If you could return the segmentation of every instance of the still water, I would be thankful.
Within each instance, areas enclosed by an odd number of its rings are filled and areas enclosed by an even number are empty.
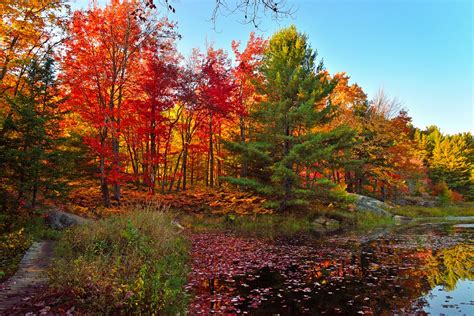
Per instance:
[[[328,233],[305,232],[289,236],[279,236],[276,231],[272,237],[257,237],[237,235],[230,232],[219,232],[195,234],[191,237],[193,246],[193,267],[187,287],[192,298],[189,309],[190,314],[201,314],[302,315],[474,315],[474,228],[472,224],[437,223],[395,227],[379,231],[359,233],[344,232]]]

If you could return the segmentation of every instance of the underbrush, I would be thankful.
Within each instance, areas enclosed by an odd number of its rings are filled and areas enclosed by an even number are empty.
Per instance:
[[[312,225],[308,217],[304,217],[292,215],[269,214],[252,216],[231,214],[225,215],[199,214],[187,215],[181,217],[180,220],[183,226],[190,228],[196,232],[227,229],[238,232],[264,234],[277,230],[282,234],[311,229]]]
[[[344,227],[348,228],[352,227],[369,228],[379,226],[388,226],[394,224],[394,220],[391,217],[381,216],[367,212],[353,212],[334,209],[322,210],[293,213],[271,214],[248,216],[243,216],[235,214],[230,214],[223,216],[208,214],[200,214],[182,215],[180,221],[182,225],[197,232],[204,231],[226,229],[247,234],[272,235],[273,233],[284,234],[291,234],[303,231],[331,229],[339,227]]]
[[[0,235],[0,282],[6,279],[15,273],[22,258],[27,249],[29,248],[33,240],[26,234],[24,229],[20,227],[20,229]]]
[[[150,204],[123,215],[112,217],[68,230],[58,243],[56,250],[56,258],[50,271],[51,289],[58,293],[63,293],[63,297],[68,297],[80,305],[81,309],[100,314],[175,314],[185,310],[187,298],[184,289],[188,268],[188,245],[172,222],[172,218],[169,213],[158,210]]]
[[[22,217],[3,214],[0,217],[0,282],[5,280],[14,274],[17,270],[19,264],[25,253],[31,245],[33,241],[45,239],[57,239],[60,234],[60,232],[53,230],[46,225],[43,218],[38,214],[33,214],[29,217]]]
[[[354,216],[355,222],[357,227],[360,228],[369,228],[387,226],[394,225],[395,221],[392,217],[379,215],[369,212],[357,212]]]
[[[405,216],[413,218],[426,217],[433,217],[456,216],[474,216],[474,202],[464,202],[460,203],[443,206],[434,207],[412,206],[405,206],[391,210],[391,212],[397,215]]]

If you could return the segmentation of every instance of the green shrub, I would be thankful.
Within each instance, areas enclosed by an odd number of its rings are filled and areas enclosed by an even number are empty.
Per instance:
[[[329,195],[332,200],[333,201],[340,205],[340,207],[345,208],[351,204],[355,203],[357,199],[355,195],[347,192],[346,187],[345,185],[337,185],[331,190]]]
[[[439,195],[438,194],[439,203],[442,207],[443,206],[449,205],[452,201],[452,191],[448,188],[447,184],[443,182],[443,183],[440,184],[441,189]]]
[[[23,226],[26,232],[32,239],[37,241],[46,239],[49,240],[55,240],[60,237],[62,232],[58,230],[53,229],[46,224],[43,217],[31,217]]]
[[[64,234],[56,249],[57,257],[50,272],[50,278],[53,289],[71,296],[87,310],[103,314],[119,313],[148,314],[152,313],[165,314],[175,314],[185,310],[187,297],[184,290],[188,268],[188,245],[172,222],[172,218],[169,213],[157,210],[151,205],[122,216],[110,218],[72,229]]]

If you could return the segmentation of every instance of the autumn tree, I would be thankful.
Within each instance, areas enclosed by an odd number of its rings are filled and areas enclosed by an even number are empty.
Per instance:
[[[144,181],[154,194],[159,174],[160,163],[167,159],[167,155],[160,155],[160,144],[166,143],[168,148],[172,132],[179,117],[171,117],[165,113],[173,112],[177,101],[177,93],[179,77],[179,58],[173,38],[154,38],[144,52],[142,59],[145,67],[141,75],[139,90],[143,91],[144,97],[136,102],[135,107],[129,117],[135,117],[129,123],[129,135],[127,139],[138,139],[138,143],[134,145],[127,140],[127,144],[134,173],[138,175],[139,164],[141,164]],[[132,154],[141,150],[137,146],[145,147],[140,157]]]
[[[346,125],[355,131],[355,139],[359,138],[364,128],[364,125],[358,113],[367,106],[367,96],[360,86],[355,83],[350,84],[350,77],[345,73],[337,73],[332,76],[326,69],[322,75],[326,79],[337,83],[327,98],[334,107],[334,112],[333,119],[327,122],[324,126],[324,130],[331,130],[338,127]],[[328,162],[327,167],[330,174],[326,178],[331,178],[334,183],[344,186],[351,192],[353,192],[352,183],[346,181],[348,172],[353,172],[359,170],[363,162],[360,158],[352,154],[359,144],[355,141],[348,155],[340,156],[342,155],[334,156],[332,160]]]
[[[120,201],[120,183],[124,180],[123,163],[124,156],[120,150],[123,131],[123,120],[127,115],[127,111],[133,111],[133,99],[141,96],[137,91],[139,75],[142,68],[140,60],[143,50],[152,38],[173,36],[169,22],[150,19],[137,19],[135,15],[138,3],[134,1],[123,1],[114,0],[103,9],[97,7],[93,7],[87,11],[76,11],[71,20],[69,28],[69,35],[65,43],[66,48],[63,64],[63,77],[66,88],[70,90],[69,108],[73,109],[80,117],[90,125],[88,133],[87,142],[98,158],[102,197],[105,206],[110,206],[109,184],[113,184],[115,200]]]
[[[57,33],[57,28],[63,21],[59,15],[60,10],[64,8],[64,1],[56,0],[19,0],[5,0],[0,3],[0,12],[2,12],[2,18],[0,21],[0,95],[7,93],[16,94],[22,87],[22,80],[27,74],[29,60],[43,60],[47,55],[51,53],[54,46],[58,44],[53,38]]]
[[[198,89],[203,111],[206,113],[207,124],[202,126],[207,131],[208,137],[208,151],[206,169],[206,184],[212,188],[215,184],[219,175],[218,167],[216,175],[216,150],[218,156],[220,151],[219,139],[215,136],[220,136],[223,121],[234,111],[234,104],[231,98],[235,87],[232,80],[230,62],[226,53],[221,49],[214,49],[211,45],[207,50],[204,64],[202,70],[202,78],[201,85]]]
[[[444,135],[437,126],[432,126],[423,131],[418,130],[415,135],[415,139],[424,150],[424,160],[430,178],[434,184],[446,183],[449,188],[465,195],[468,199],[472,199],[474,195],[474,166],[474,141],[471,133],[463,133],[452,135]]]
[[[263,79],[258,70],[261,65],[267,41],[260,37],[258,37],[252,32],[244,49],[239,51],[240,42],[232,41],[232,47],[235,55],[236,65],[233,69],[234,82],[235,86],[235,94],[234,98],[236,113],[238,117],[239,129],[239,133],[238,138],[240,142],[246,142],[248,135],[248,125],[249,123],[247,118],[252,107],[258,100],[259,96],[256,92],[256,87]],[[243,160],[240,169],[240,177],[247,177],[247,162]]]
[[[39,194],[49,190],[52,194],[57,188],[53,188],[60,173],[61,167],[55,164],[57,155],[49,156],[55,147],[54,136],[58,129],[52,122],[57,122],[56,114],[52,114],[53,103],[52,99],[57,98],[57,91],[54,91],[55,79],[51,56],[54,50],[61,41],[61,33],[63,22],[61,12],[68,12],[64,1],[55,0],[27,1],[6,0],[0,2],[0,11],[2,15],[0,22],[0,170],[0,189],[2,207],[4,211],[10,206],[15,210],[21,204],[35,205]],[[44,176],[51,171],[52,166],[58,167],[58,172],[50,174],[50,179]],[[8,205],[8,201],[15,195],[13,204]],[[54,128],[53,132],[48,128]]]
[[[202,155],[206,150],[207,146],[201,143],[195,144],[194,140],[196,135],[205,123],[206,116],[204,102],[207,102],[201,96],[199,87],[203,86],[205,78],[203,71],[205,63],[205,57],[198,49],[194,49],[181,69],[181,74],[179,82],[179,101],[183,108],[178,126],[180,136],[182,152],[181,170],[181,176],[177,186],[177,190],[187,190],[188,178],[191,186],[195,181],[195,172],[197,161],[197,157]]]
[[[363,194],[370,194],[383,200],[389,198],[396,198],[402,190],[407,192],[409,181],[416,182],[424,177],[424,169],[418,145],[413,140],[411,136],[411,118],[401,108],[398,103],[382,94],[378,94],[371,102],[361,103],[353,108],[354,121],[357,131],[355,144],[351,151],[352,159],[358,163],[346,168],[345,179],[348,191]],[[395,111],[400,111],[397,115]]]

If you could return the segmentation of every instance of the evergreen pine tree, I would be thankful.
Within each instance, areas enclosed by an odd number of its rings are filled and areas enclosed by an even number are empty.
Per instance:
[[[15,210],[25,202],[34,207],[37,202],[39,194],[56,196],[61,193],[65,186],[61,177],[66,166],[67,156],[66,152],[59,149],[64,140],[60,135],[60,128],[59,124],[62,116],[58,109],[58,104],[62,101],[59,94],[54,73],[54,60],[49,57],[41,64],[33,60],[28,68],[27,87],[14,97],[8,100],[12,113],[4,123],[4,133],[0,142],[0,160],[2,184],[0,189],[2,196],[2,208],[4,212],[8,208]]]
[[[348,127],[342,127],[329,131],[323,129],[324,124],[331,120],[334,108],[327,97],[337,82],[322,79],[323,64],[315,65],[316,53],[311,48],[306,35],[298,32],[294,25],[276,32],[269,41],[268,47],[264,55],[260,71],[265,79],[257,88],[258,93],[263,96],[263,101],[256,105],[250,113],[250,127],[248,140],[244,142],[226,143],[229,149],[240,154],[240,161],[248,166],[248,178],[226,178],[229,182],[252,189],[260,193],[271,195],[276,207],[282,210],[292,205],[306,204],[323,186],[317,184],[327,184],[331,182],[323,177],[326,163],[351,145],[353,133]]]

